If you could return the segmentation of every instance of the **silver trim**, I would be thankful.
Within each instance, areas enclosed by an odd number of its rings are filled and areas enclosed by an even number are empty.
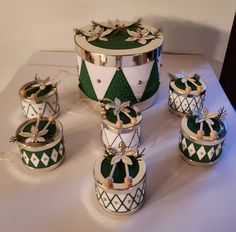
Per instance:
[[[96,65],[108,67],[131,67],[145,64],[153,61],[158,60],[158,49],[159,47],[155,49],[155,50],[140,54],[132,55],[114,56],[103,54],[88,51],[79,46],[79,44],[75,41],[76,46],[75,48],[76,52],[80,57],[88,62],[89,62]]]
[[[174,81],[171,81],[169,85],[169,89],[174,93],[180,96],[191,98],[200,96],[204,94],[205,94],[207,86],[206,83],[201,80],[201,82],[203,82],[204,83],[203,88],[200,92],[198,91],[193,91],[190,93],[184,93],[184,90],[178,91],[179,87],[178,89],[177,86],[175,90],[174,87],[170,85],[173,83],[175,84]]]
[[[30,103],[42,103],[47,101],[45,100],[54,94],[58,95],[57,91],[57,87],[53,87],[53,88],[50,92],[45,95],[38,97],[36,101],[31,99],[26,98],[22,96],[21,96],[20,92],[21,90],[25,90],[25,88],[34,83],[38,83],[36,81],[33,81],[29,82],[23,85],[19,90],[19,94],[20,98],[23,102]]]
[[[83,35],[76,35],[76,33],[74,37],[75,47],[76,53],[83,59],[89,62],[100,66],[113,67],[130,67],[145,64],[154,60],[158,58],[158,48],[161,49],[163,42],[163,35],[161,32],[159,38],[154,39],[147,44],[143,46],[137,48],[125,49],[108,49],[100,47],[95,46],[89,43]],[[142,24],[143,27],[148,29],[153,32],[157,30],[155,28],[148,25]],[[91,24],[80,29],[85,30],[91,28]]]
[[[200,167],[210,167],[214,165],[218,162],[220,157],[221,157],[221,155],[214,161],[213,162],[203,163],[192,160],[188,158],[180,151],[179,152],[180,156],[184,161],[193,166]]]
[[[212,146],[217,145],[223,142],[225,139],[227,132],[227,127],[224,121],[220,121],[225,129],[224,132],[220,132],[218,136],[219,136],[219,138],[214,140],[215,141],[207,140],[200,140],[196,137],[197,135],[190,130],[187,126],[187,119],[188,118],[184,117],[181,122],[181,127],[180,131],[183,135],[186,138],[192,142],[201,145],[208,146]]]
[[[65,154],[63,154],[63,155],[60,160],[61,161],[59,161],[53,165],[49,166],[51,167],[43,168],[35,168],[31,167],[26,164],[25,163],[23,160],[23,155],[21,152],[21,158],[25,167],[30,170],[34,172],[35,173],[41,173],[48,172],[58,167],[64,160]]]
[[[139,167],[139,171],[137,175],[133,178],[133,182],[131,187],[127,188],[125,187],[124,183],[112,183],[114,184],[113,188],[108,188],[101,183],[105,180],[105,179],[100,170],[101,170],[101,166],[102,162],[105,158],[106,157],[102,156],[95,161],[93,169],[93,174],[95,182],[96,183],[103,189],[107,191],[115,193],[125,191],[132,191],[132,189],[137,187],[137,185],[141,184],[146,178],[146,176],[147,170],[145,161],[142,158],[138,159]]]

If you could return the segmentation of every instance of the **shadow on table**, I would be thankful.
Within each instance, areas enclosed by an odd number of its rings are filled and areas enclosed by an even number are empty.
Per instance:
[[[181,159],[179,155],[178,143],[181,118],[169,112],[166,100],[164,99],[145,112],[143,126],[143,145],[146,149],[144,158],[147,163],[147,189],[146,204],[151,204],[179,191],[196,180],[198,178],[205,174],[210,169],[194,167],[188,164]]]
[[[72,160],[76,159],[77,156],[87,156],[91,155],[91,146],[96,147],[98,148],[95,151],[102,151],[103,147],[102,148],[102,144],[100,141],[100,136],[99,131],[100,133],[99,123],[97,128],[95,128],[95,126],[92,122],[91,124],[87,123],[86,126],[80,125],[76,126],[73,130],[65,131],[64,133],[66,152],[66,161]]]

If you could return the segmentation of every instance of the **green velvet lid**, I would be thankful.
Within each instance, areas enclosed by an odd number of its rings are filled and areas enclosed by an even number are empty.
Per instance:
[[[95,163],[94,168],[94,176],[97,182],[106,188],[115,189],[125,189],[130,188],[135,185],[139,183],[143,180],[146,174],[146,165],[142,157],[144,149],[141,153],[136,149],[132,148],[127,148],[125,144],[121,142],[119,145],[119,148],[110,148],[106,150],[104,156],[98,158]],[[127,180],[129,181],[127,185]]]
[[[63,131],[61,123],[57,120],[51,117],[47,118],[45,117],[41,117],[43,118],[34,118],[26,121],[19,126],[16,132],[16,135],[9,140],[12,142],[17,142],[22,145],[20,146],[35,147],[39,147],[44,146],[51,143],[55,141],[60,137],[62,136]]]
[[[46,98],[54,94],[57,90],[57,83],[53,81],[48,77],[46,79],[42,79],[36,75],[34,79],[36,80],[27,83],[20,88],[19,93],[20,97],[23,99],[31,101],[32,100],[36,101],[41,99]]]
[[[190,114],[182,119],[181,125],[181,129],[185,134],[193,139],[200,141],[209,141],[216,142],[224,138],[227,132],[227,128],[226,125],[223,120],[226,114],[226,109],[222,108],[217,112],[219,113],[211,113],[205,108],[204,107],[202,111],[194,111],[190,112]]]
[[[173,91],[177,93],[190,94],[198,95],[199,94],[206,90],[206,84],[201,78],[198,74],[192,73],[177,73],[175,74],[169,73],[170,81],[170,86]]]
[[[80,29],[75,29],[75,47],[78,54],[81,58],[91,63],[103,66],[116,67],[129,67],[144,64],[155,60],[160,54],[163,41],[163,37],[160,29],[156,29],[150,26],[143,24],[141,19],[134,22],[115,20],[116,21],[109,20],[106,22],[99,23],[93,21],[92,24]]]
[[[125,128],[129,128],[133,127],[137,125],[141,122],[142,118],[142,117],[141,113],[137,107],[130,105],[130,101],[122,102],[117,98],[115,98],[114,101],[107,99],[102,100],[102,107],[103,109],[101,113],[103,119],[103,123],[108,126],[112,128],[119,128],[117,129]],[[117,126],[120,125],[119,127]]]
[[[123,183],[126,174],[125,172],[125,168],[124,163],[120,162],[118,163],[113,176],[114,183]],[[108,177],[110,173],[112,168],[111,161],[114,156],[111,155],[109,156],[104,157],[104,159],[101,164],[101,172],[104,178]],[[139,171],[139,164],[136,158],[132,157],[130,157],[132,161],[132,165],[130,165],[128,166],[129,170],[129,173],[132,178],[135,178],[137,175]]]

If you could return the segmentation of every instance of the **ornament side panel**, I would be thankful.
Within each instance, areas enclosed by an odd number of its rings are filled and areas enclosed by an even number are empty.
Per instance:
[[[96,196],[99,204],[106,210],[112,213],[119,214],[126,214],[133,213],[139,209],[142,205],[144,200],[146,183],[146,179],[143,179],[140,183],[130,189],[118,190],[119,191],[113,190],[111,190],[104,188],[100,185],[96,183],[95,186]]]
[[[58,116],[60,111],[59,98],[57,93],[54,94],[44,99],[40,100],[41,101],[37,103],[34,101],[29,101],[22,99],[21,98],[21,103],[24,114],[27,118],[34,118],[38,115],[36,114],[42,114],[46,117],[50,116],[54,116],[56,117]]]
[[[133,130],[127,133],[121,133],[119,134],[112,131],[106,128],[102,125],[101,126],[101,132],[102,140],[103,142],[106,147],[118,147],[118,146],[120,142],[124,142],[128,148],[132,148],[131,147],[135,148],[139,147],[140,143],[141,135],[141,125],[137,125]]]
[[[198,142],[193,142],[188,139],[181,133],[181,135],[179,143],[179,147],[181,154],[191,161],[197,162],[200,164],[206,164],[213,163],[218,160],[222,153],[222,149],[224,142],[224,141],[221,142],[215,145],[210,145],[210,143],[209,141],[209,145],[203,145],[196,143]]]
[[[194,110],[194,109],[201,110],[203,109],[205,97],[205,93],[202,94],[198,96],[193,97],[183,96],[180,94],[176,93],[170,89],[169,92],[169,97],[168,102],[169,108],[173,110],[174,111],[185,114],[188,114],[188,112]]]
[[[49,148],[47,147],[46,149],[42,147],[42,150],[39,151],[27,150],[23,148],[20,149],[23,163],[28,167],[31,169],[46,169],[57,164],[58,163],[64,158],[64,151],[65,153],[64,142],[62,138],[59,142]]]

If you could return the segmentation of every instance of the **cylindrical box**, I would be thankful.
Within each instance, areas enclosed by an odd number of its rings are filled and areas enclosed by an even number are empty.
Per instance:
[[[30,119],[21,124],[18,128],[15,136],[11,138],[11,142],[17,142],[20,150],[23,163],[26,167],[34,170],[47,171],[51,170],[59,166],[63,159],[65,150],[64,148],[63,133],[63,128],[61,123],[57,120],[50,118],[43,117],[39,118]]]
[[[104,105],[102,113],[101,130],[101,135],[103,144],[107,148],[113,147],[114,148],[118,147],[120,142],[124,142],[128,148],[136,148],[140,145],[141,137],[141,125],[142,117],[141,113],[138,108],[134,106],[130,106],[128,102],[121,103],[120,99],[115,98],[115,101]]]
[[[97,159],[94,166],[95,191],[98,202],[102,208],[111,213],[117,215],[123,215],[133,213],[137,211],[141,207],[143,203],[146,189],[146,165],[143,159],[135,154],[131,155],[127,154],[119,154],[113,155],[105,155]]]
[[[133,104],[137,104],[140,110],[146,109],[154,103],[157,97],[157,92],[159,88],[159,78],[160,70],[161,50],[163,42],[163,37],[160,30],[143,24],[141,20],[134,22],[121,21],[118,20],[114,21],[109,21],[105,23],[99,23],[93,22],[91,25],[75,30],[75,48],[77,53],[77,57],[79,70],[79,87],[83,94],[91,100],[96,101],[106,98],[113,100],[117,97],[122,101],[129,101]]]
[[[169,85],[169,97],[168,104],[170,111],[177,115],[182,116],[186,115],[193,110],[202,110],[204,105],[205,95],[207,86],[205,82],[201,79],[199,75],[191,73],[181,73],[179,74],[169,74],[171,78]]]
[[[222,119],[225,113],[226,112],[222,109],[217,113],[210,113],[204,108],[202,112],[198,112],[190,115],[182,119],[181,126],[179,144],[179,148],[181,157],[186,161],[191,164],[199,166],[209,166],[215,164],[221,156],[224,142],[227,131],[226,125]]]
[[[50,80],[50,78],[45,78],[47,79],[43,80],[36,76],[34,81],[29,82],[24,85],[20,88],[19,93],[20,98],[22,107],[24,114],[27,118],[33,118],[37,116],[37,114],[41,114],[45,116],[45,117],[52,116],[56,117],[59,115],[60,109],[59,101],[58,97],[57,88],[57,83],[53,81]]]

